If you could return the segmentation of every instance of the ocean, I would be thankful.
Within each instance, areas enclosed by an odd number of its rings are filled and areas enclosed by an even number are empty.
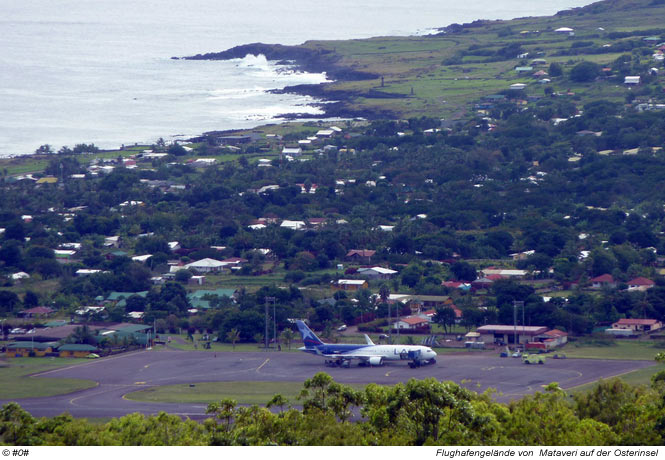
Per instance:
[[[314,2],[303,0],[186,0],[6,0],[0,22],[0,156],[31,153],[42,144],[48,144],[56,151],[61,147],[84,143],[109,148],[164,139],[186,138],[206,131],[245,128],[278,121],[280,113],[320,113],[309,97],[267,93],[285,86],[326,81],[326,75],[301,73],[265,60],[262,55],[229,61],[198,61],[174,60],[170,58],[218,51],[253,42],[296,44],[312,39],[348,39],[390,35],[418,35],[438,27],[481,19],[508,19],[517,17],[549,15],[568,8],[586,5],[591,0],[555,0],[540,3],[532,0],[470,1],[379,0]]]

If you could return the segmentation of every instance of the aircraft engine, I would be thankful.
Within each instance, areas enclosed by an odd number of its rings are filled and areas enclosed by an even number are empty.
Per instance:
[[[383,358],[381,357],[371,357],[368,361],[371,366],[381,366],[383,363]]]

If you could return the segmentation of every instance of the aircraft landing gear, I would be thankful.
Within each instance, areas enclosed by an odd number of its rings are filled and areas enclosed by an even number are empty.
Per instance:
[[[331,367],[340,367],[349,368],[350,366],[350,360],[340,359],[336,359],[338,360],[327,360],[325,361],[325,365]]]
[[[436,363],[436,360],[433,358],[427,361],[415,360],[408,363],[410,368],[415,368],[427,365],[431,365]]]

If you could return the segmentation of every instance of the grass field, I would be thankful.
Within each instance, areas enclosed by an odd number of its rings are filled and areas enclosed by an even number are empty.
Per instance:
[[[12,399],[53,396],[90,388],[96,386],[95,382],[89,380],[67,379],[53,379],[45,377],[34,378],[29,375],[84,362],[80,359],[52,358],[11,358],[4,362],[6,367],[0,367],[0,388],[2,388],[1,397],[5,399]]]
[[[665,364],[662,363],[657,365],[624,374],[618,377],[623,381],[631,385],[649,385],[651,377],[658,372],[665,370]],[[589,391],[597,386],[598,382],[594,382],[579,386],[567,390],[573,393],[577,393]]]
[[[654,346],[655,342],[616,341],[614,345],[604,346],[599,345],[572,343],[567,344],[562,350],[568,358],[610,359],[639,360],[653,360],[655,355],[659,352],[663,351],[663,348]]]
[[[146,402],[197,403],[207,404],[227,398],[235,400],[239,404],[250,404],[264,405],[271,400],[275,394],[281,394],[292,404],[298,404],[297,398],[302,388],[302,382],[203,382],[191,387],[187,384],[170,385],[157,387],[130,393],[124,396],[127,399]],[[355,384],[349,385],[358,390],[363,389],[365,385]]]

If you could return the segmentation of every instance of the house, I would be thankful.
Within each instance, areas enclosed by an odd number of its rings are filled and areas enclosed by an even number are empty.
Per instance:
[[[366,280],[357,280],[341,279],[336,281],[331,281],[332,288],[333,290],[356,291],[360,289],[365,289],[369,286]]]
[[[511,269],[504,269],[492,267],[488,267],[480,271],[485,277],[489,277],[492,275],[499,275],[503,278],[516,279],[520,279],[525,277],[529,273],[525,270]]]
[[[76,276],[86,276],[95,274],[100,273],[102,273],[102,270],[98,269],[78,269],[75,273]]]
[[[287,156],[295,157],[299,157],[302,156],[303,151],[301,147],[284,147],[282,150],[282,155]]]
[[[471,285],[468,283],[466,283],[458,281],[442,281],[442,286],[453,289],[459,289],[465,291],[467,291],[471,289]]]
[[[604,274],[591,279],[590,281],[592,284],[592,289],[612,288],[616,288],[616,283],[611,274]]]
[[[43,184],[46,183],[50,184],[54,184],[58,182],[58,180],[56,177],[52,176],[48,176],[41,178],[35,183],[39,184]]]
[[[329,220],[326,218],[309,218],[308,217],[307,222],[310,226],[314,228],[318,228],[324,225]]]
[[[30,276],[28,273],[24,272],[16,272],[18,273],[11,274],[9,277],[14,281],[19,281],[23,279],[27,279],[31,277]]]
[[[399,301],[405,302],[411,309],[414,314],[419,314],[425,311],[445,307],[454,308],[453,301],[449,296],[425,295],[413,294],[415,295],[406,295]]]
[[[202,273],[214,273],[221,272],[228,265],[228,263],[209,258],[206,258],[199,260],[183,266],[182,269],[191,269],[197,272]]]
[[[55,249],[54,252],[55,257],[58,262],[63,263],[67,263],[72,262],[72,260],[75,254],[76,254],[76,250],[62,249]]]
[[[406,316],[408,317],[401,318],[392,325],[393,329],[403,330],[424,329],[429,329],[430,325],[430,321],[427,319],[420,316]]]
[[[649,279],[642,277],[638,277],[627,282],[629,291],[645,291],[655,286],[655,282]]]
[[[369,268],[358,268],[357,272],[359,276],[367,277],[369,279],[390,279],[399,272],[398,271],[385,268],[381,267],[371,267]]]
[[[625,76],[624,84],[629,85],[639,85],[640,83],[640,76]]]
[[[6,351],[5,356],[9,358],[14,357],[21,357],[36,356],[43,357],[48,353],[52,353],[54,348],[54,343],[46,343],[30,341],[23,342],[13,342],[6,346]]]
[[[568,335],[567,333],[557,329],[553,329],[535,337],[534,336],[535,342],[542,343],[544,344],[546,350],[553,348],[562,346],[567,343],[568,339]]]
[[[553,32],[560,34],[569,35],[571,36],[574,35],[574,29],[566,27],[562,27],[557,29]]]
[[[55,311],[49,307],[40,306],[21,311],[18,315],[26,318],[41,317],[47,317]]]
[[[92,353],[96,353],[98,350],[98,348],[92,345],[84,344],[65,344],[58,347],[59,356],[62,357],[85,358]]]
[[[477,328],[477,332],[480,334],[482,342],[500,344],[500,345],[517,343],[521,344],[535,341],[535,337],[540,335],[549,330],[544,326],[526,326],[500,325],[486,325]]]
[[[514,83],[516,84],[511,84],[509,87],[509,89],[514,90],[524,90],[527,86],[527,84],[521,83]]]
[[[367,263],[371,263],[371,257],[375,255],[376,251],[372,250],[362,249],[353,249],[348,251],[346,255],[346,259],[353,262],[360,263],[364,262]]]
[[[112,236],[108,237],[105,237],[104,242],[104,247],[113,247],[118,248],[120,245],[120,236]]]
[[[305,222],[303,221],[296,221],[284,220],[280,225],[281,228],[288,228],[292,230],[304,230],[306,226]]]
[[[510,254],[510,255],[514,261],[518,261],[527,259],[530,256],[535,254],[535,250],[530,250],[521,252],[517,253],[514,253]]]
[[[481,278],[474,280],[471,284],[471,288],[475,290],[488,289],[489,289],[494,282],[495,281],[487,277],[481,277]]]
[[[329,138],[333,136],[335,133],[336,132],[332,129],[321,129],[323,130],[319,130],[316,134],[317,137],[325,138]]]
[[[531,72],[533,71],[533,67],[529,66],[518,66],[514,69],[518,74],[523,73]]]
[[[653,319],[630,319],[624,318],[612,324],[612,328],[605,331],[618,330],[628,330],[632,332],[648,332],[660,329],[663,327],[663,322]]]

